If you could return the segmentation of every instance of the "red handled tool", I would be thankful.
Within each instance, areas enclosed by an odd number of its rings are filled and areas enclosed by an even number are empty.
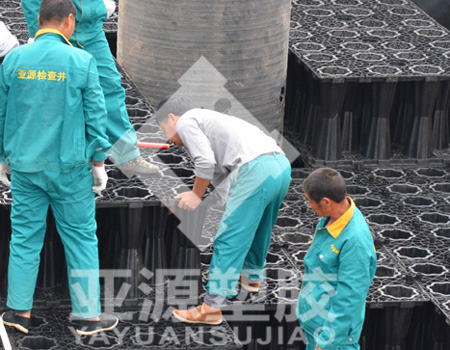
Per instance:
[[[165,143],[144,142],[137,142],[137,147],[144,148],[148,148],[163,149],[167,149],[171,146],[169,144]]]

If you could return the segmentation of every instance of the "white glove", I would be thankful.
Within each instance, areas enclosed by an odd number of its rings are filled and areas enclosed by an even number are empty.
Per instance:
[[[10,186],[10,182],[7,177],[7,172],[9,168],[6,163],[0,163],[0,181],[5,185],[9,187]]]
[[[103,0],[104,3],[107,11],[107,18],[110,18],[114,12],[116,8],[116,5],[114,1],[112,0]]]
[[[94,185],[96,185],[92,187],[92,191],[98,194],[100,194],[106,187],[107,182],[108,178],[104,165],[100,166],[94,166],[93,164],[92,168],[92,172],[94,180]]]
[[[34,42],[36,40],[33,38],[28,38],[27,43],[30,44]]]

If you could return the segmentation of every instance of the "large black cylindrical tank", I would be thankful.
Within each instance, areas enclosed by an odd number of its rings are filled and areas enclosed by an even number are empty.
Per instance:
[[[128,0],[119,2],[118,44],[117,59],[152,105],[156,107],[160,101],[179,91],[188,91],[195,96],[207,101],[202,107],[214,109],[238,116],[244,114],[242,110],[254,116],[270,131],[274,129],[282,130],[284,111],[284,100],[287,64],[291,0]]]

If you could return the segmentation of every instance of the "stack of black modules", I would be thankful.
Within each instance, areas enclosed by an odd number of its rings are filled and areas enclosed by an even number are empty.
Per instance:
[[[347,183],[348,192],[369,222],[377,250],[378,268],[367,299],[367,316],[360,343],[362,349],[371,350],[413,349],[417,350],[446,349],[450,344],[450,284],[450,174],[448,170],[428,168],[405,169],[397,168],[375,168],[355,171],[340,170]],[[242,290],[232,302],[232,309],[225,311],[227,320],[242,342],[249,349],[278,349],[280,343],[288,349],[302,348],[295,308],[304,273],[303,260],[313,240],[313,234],[318,217],[308,206],[301,189],[301,183],[313,169],[294,169],[292,174],[293,180],[289,191],[282,205],[277,223],[274,228],[272,244],[269,252],[262,291],[251,295]],[[207,266],[211,251],[202,253],[205,269]],[[269,338],[273,341],[265,343]]]
[[[448,164],[450,84],[450,31],[440,25],[409,0],[294,0],[292,11],[286,119],[286,127],[292,134],[290,138],[301,150],[303,160],[312,167],[327,165],[338,167],[390,166],[400,165],[442,166]]]

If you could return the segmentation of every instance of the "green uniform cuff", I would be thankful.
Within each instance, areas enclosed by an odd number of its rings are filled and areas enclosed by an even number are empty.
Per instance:
[[[106,153],[105,151],[101,150],[102,151],[98,151],[94,152],[94,153],[91,158],[94,161],[103,161],[107,158]]]

